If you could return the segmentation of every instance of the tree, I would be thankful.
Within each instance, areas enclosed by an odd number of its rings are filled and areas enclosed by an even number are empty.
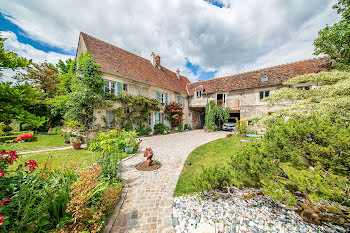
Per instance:
[[[5,124],[9,124],[14,119],[19,120],[23,128],[37,128],[41,126],[46,122],[45,117],[39,117],[28,111],[28,108],[39,102],[40,95],[37,90],[33,88],[27,83],[21,85],[19,84],[13,85],[9,82],[5,83],[0,83],[0,122],[5,122]]]
[[[229,109],[225,109],[221,106],[216,104],[214,101],[210,101],[206,106],[205,113],[205,123],[206,127],[210,130],[216,130],[219,128],[220,130],[222,123],[223,123],[227,121],[229,117]]]
[[[72,91],[71,88],[71,83],[76,73],[76,59],[72,59],[70,58],[65,61],[59,60],[59,61],[56,66],[58,68],[59,72],[60,79],[61,81],[60,90],[65,93],[69,93]]]
[[[349,47],[350,39],[350,0],[338,0],[338,3],[333,6],[334,9],[337,9],[337,13],[341,15],[341,20],[337,23],[331,26],[328,25],[323,29],[319,31],[318,36],[314,42],[315,50],[315,55],[323,54],[327,54],[331,58],[335,60],[334,65],[337,68],[343,70],[348,70],[350,63],[350,45]]]
[[[287,107],[277,111],[270,116],[266,116],[263,120],[264,121],[268,120],[273,121],[281,115],[288,116],[297,116],[301,117],[316,114],[325,119],[328,118],[335,122],[340,121],[350,123],[350,72],[343,72],[335,70],[330,72],[321,72],[317,74],[307,74],[295,77],[285,82],[284,85],[309,85],[313,84],[317,86],[310,90],[300,90],[296,88],[283,88],[276,91],[266,99],[266,100],[270,106],[282,101],[294,103]]]
[[[16,68],[21,68],[25,67],[31,63],[31,60],[26,60],[28,59],[18,57],[16,53],[10,52],[5,50],[4,47],[4,42],[6,39],[1,36],[1,29],[0,32],[0,78],[2,75],[1,71],[4,69],[8,69],[9,68],[13,70],[18,69]]]
[[[72,79],[73,83],[75,84],[70,86],[72,91],[69,95],[67,102],[67,106],[68,110],[65,116],[67,120],[78,120],[80,124],[84,125],[88,128],[91,127],[94,120],[93,111],[96,104],[101,103],[104,93],[103,86],[104,88],[104,81],[100,75],[100,67],[94,60],[90,53],[86,52],[86,53],[81,54],[78,60],[78,64],[77,75]]]
[[[43,92],[43,99],[51,98],[58,94],[59,85],[61,81],[58,73],[58,69],[51,63],[44,62],[39,64],[35,64],[35,63],[30,66],[26,67],[24,72],[18,73],[14,78],[21,82],[27,81],[34,87]]]

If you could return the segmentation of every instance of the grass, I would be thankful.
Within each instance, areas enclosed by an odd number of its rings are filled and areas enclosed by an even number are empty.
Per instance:
[[[233,154],[240,149],[240,148],[244,143],[239,141],[243,138],[234,136],[232,137],[228,137],[216,140],[203,145],[195,149],[188,157],[184,165],[184,167],[180,175],[174,194],[178,196],[186,194],[191,194],[199,191],[192,184],[198,174],[199,175],[202,171],[202,167],[213,167],[217,165],[220,166],[228,166],[228,162]],[[192,165],[188,165],[189,162]]]
[[[63,146],[65,145],[63,136],[57,135],[35,135],[38,137],[38,141],[29,142],[9,143],[0,143],[0,150],[4,150],[7,151],[11,150],[20,151],[31,150],[36,149],[49,148]]]
[[[40,168],[45,168],[45,165],[47,169],[63,168],[69,166],[80,168],[84,168],[96,162],[101,156],[99,152],[94,152],[83,149],[77,150],[67,149],[65,150],[60,150],[44,152],[19,155],[21,157],[14,163],[14,167],[17,167],[18,164],[24,164],[24,162],[28,162],[29,160],[33,160],[37,162]]]

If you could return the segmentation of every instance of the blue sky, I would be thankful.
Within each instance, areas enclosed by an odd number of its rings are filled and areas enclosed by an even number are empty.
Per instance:
[[[220,77],[285,63],[312,58],[314,49],[312,42],[317,36],[317,32],[327,24],[332,24],[340,18],[331,7],[336,0],[291,0],[287,1],[273,0],[247,0],[243,1],[229,0],[182,0],[174,1],[152,0],[136,0],[132,1],[116,0],[100,0],[97,5],[96,0],[62,0],[58,1],[36,0],[27,1],[19,0],[0,0],[0,23],[3,35],[9,39],[5,42],[5,48],[15,52],[21,56],[29,58],[36,62],[47,61],[55,63],[60,59],[64,60],[75,56],[78,40],[79,32],[84,32],[148,59],[152,51],[161,56],[162,65],[174,71],[179,68],[181,73],[192,81],[203,80]]]
[[[25,31],[5,17],[14,18],[1,12],[0,10],[0,20],[1,30],[4,31],[10,31],[16,34],[17,38],[20,43],[28,44],[37,49],[46,52],[54,52],[67,55],[71,55],[73,56],[75,55],[75,51],[67,52],[60,48],[51,46],[47,43],[44,43],[44,42],[31,39]]]

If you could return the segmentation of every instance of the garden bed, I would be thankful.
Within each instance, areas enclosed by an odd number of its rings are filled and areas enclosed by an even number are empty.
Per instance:
[[[36,140],[29,142],[24,142],[14,143],[16,142],[10,143],[0,143],[0,150],[4,150],[6,151],[10,150],[21,151],[37,149],[50,148],[63,146],[65,145],[64,140],[64,138],[59,135],[36,135],[34,136],[38,138]]]

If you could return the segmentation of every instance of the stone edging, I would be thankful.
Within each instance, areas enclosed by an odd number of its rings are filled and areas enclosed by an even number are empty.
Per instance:
[[[129,184],[125,183],[124,188],[123,186],[121,194],[118,200],[118,204],[116,206],[114,211],[112,215],[110,215],[107,219],[107,223],[103,230],[103,233],[110,233],[113,227],[116,222],[118,216],[119,216],[121,208],[127,196],[128,189],[128,185]]]

